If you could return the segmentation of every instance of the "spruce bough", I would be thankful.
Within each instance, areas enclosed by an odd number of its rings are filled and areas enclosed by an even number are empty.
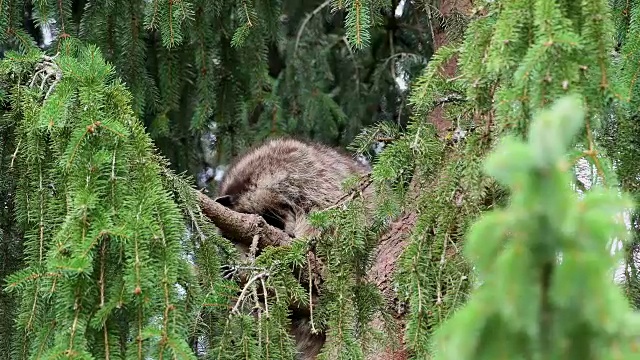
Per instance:
[[[612,238],[623,239],[626,233],[621,214],[632,205],[626,195],[620,195],[615,189],[593,188],[581,200],[571,188],[570,164],[565,154],[576,134],[582,128],[584,113],[577,97],[566,97],[538,115],[531,126],[526,143],[507,136],[485,162],[485,170],[498,181],[509,187],[512,194],[509,207],[488,213],[472,226],[465,247],[466,255],[474,262],[482,284],[471,297],[470,301],[438,330],[434,339],[436,359],[636,359],[640,353],[638,317],[630,308],[622,293],[612,280],[611,271],[617,260],[609,252],[608,245]]]
[[[196,359],[187,342],[190,299],[180,293],[175,285],[194,280],[187,261],[180,256],[186,227],[175,197],[161,176],[163,168],[159,157],[155,156],[151,140],[133,114],[130,94],[115,76],[113,67],[107,64],[95,46],[80,46],[68,41],[66,50],[57,61],[64,75],[48,99],[41,103],[44,91],[29,85],[34,66],[42,60],[41,52],[32,51],[24,55],[9,53],[0,63],[0,86],[4,94],[3,125],[12,129],[17,140],[15,153],[16,211],[16,222],[24,231],[25,267],[6,279],[5,290],[17,293],[20,306],[12,358],[62,359],[155,358]]]

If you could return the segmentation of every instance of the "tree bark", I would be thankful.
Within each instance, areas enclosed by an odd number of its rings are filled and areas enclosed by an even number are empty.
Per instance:
[[[251,214],[241,214],[227,208],[200,192],[197,192],[198,199],[203,213],[208,218],[221,230],[230,235],[237,242],[248,247],[252,245],[254,236],[258,235],[258,249],[263,249],[268,246],[273,246],[275,247],[289,245],[292,239],[283,231],[267,224],[263,218],[257,215]]]
[[[367,360],[404,360],[409,358],[409,352],[404,345],[405,314],[402,307],[398,306],[397,299],[393,284],[393,278],[398,264],[397,260],[409,243],[409,237],[418,217],[414,208],[408,208],[391,226],[388,232],[381,238],[376,252],[374,264],[368,275],[369,280],[375,284],[381,291],[394,318],[395,324],[399,330],[396,340],[401,346],[397,348],[388,348],[367,354]],[[472,0],[441,0],[439,9],[444,19],[456,12],[469,16],[472,8]],[[444,111],[442,106],[436,106],[429,117],[429,121],[435,126],[439,133],[443,132],[450,126],[450,122],[444,118]],[[444,21],[439,24],[433,24],[434,36],[434,52],[442,46],[447,44],[446,30],[442,25]],[[457,57],[453,57],[442,69],[443,73],[448,77],[454,77],[457,70]],[[421,184],[413,182],[411,188],[412,199],[417,199],[422,188]],[[373,324],[378,330],[382,330],[382,320],[376,320]],[[414,180],[418,179],[414,175]]]
[[[196,191],[198,200],[203,214],[221,230],[228,234],[231,240],[249,248],[251,247],[254,239],[257,235],[257,250],[261,250],[269,246],[277,247],[289,245],[292,240],[290,236],[283,231],[270,225],[260,216],[253,214],[238,213],[220,204],[211,198],[201,192]],[[322,264],[318,258],[313,253],[309,253],[308,258],[311,264],[312,277],[316,285],[322,282]],[[302,285],[308,288],[309,282],[309,275],[306,269],[291,269],[298,272],[298,277]],[[305,312],[304,310],[297,307],[296,310]]]

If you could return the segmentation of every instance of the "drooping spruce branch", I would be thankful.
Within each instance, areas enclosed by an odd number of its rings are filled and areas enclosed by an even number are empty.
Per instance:
[[[481,170],[484,157],[502,136],[509,134],[525,138],[535,113],[560,97],[570,93],[578,93],[584,97],[586,113],[584,127],[577,135],[573,158],[585,160],[599,169],[593,180],[606,180],[608,186],[616,186],[611,164],[604,152],[601,124],[610,117],[611,99],[619,96],[617,79],[613,76],[610,53],[613,48],[611,24],[606,0],[575,1],[537,1],[508,0],[504,1],[473,1],[472,18],[462,40],[442,47],[433,55],[422,74],[413,84],[409,101],[413,108],[413,120],[406,133],[394,137],[397,141],[386,147],[380,157],[402,169],[394,172],[400,180],[413,170],[421,185],[416,203],[417,219],[406,250],[400,259],[397,277],[399,293],[409,303],[405,336],[407,346],[416,358],[429,358],[431,350],[427,345],[434,330],[467,300],[474,275],[461,250],[468,228],[482,212],[507,202],[510,192]],[[426,119],[433,119],[439,129],[461,129],[464,140],[435,144]],[[452,93],[464,94],[465,101],[451,102],[437,106],[438,100]]]
[[[24,232],[26,267],[6,278],[5,289],[18,294],[20,302],[18,325],[20,338],[14,342],[16,359],[66,356],[85,359],[118,357],[195,359],[187,342],[189,321],[185,321],[191,299],[182,295],[176,285],[189,277],[182,243],[186,230],[183,216],[161,177],[162,167],[156,159],[150,139],[131,111],[130,95],[95,47],[82,45],[70,40],[56,59],[43,56],[38,50],[22,55],[10,53],[0,63],[0,84],[4,93],[6,115],[14,121],[9,124],[16,136],[13,165],[16,169],[15,219]],[[55,76],[33,81],[37,68]]]
[[[474,292],[469,302],[439,329],[435,341],[436,359],[542,358],[636,359],[639,351],[640,319],[631,309],[620,290],[612,281],[612,271],[617,262],[610,252],[610,242],[615,239],[624,240],[627,234],[621,214],[633,204],[626,195],[620,195],[617,190],[595,186],[581,200],[571,187],[571,158],[565,153],[573,144],[576,133],[583,128],[584,114],[579,96],[563,98],[536,117],[529,128],[526,144],[513,137],[505,138],[484,163],[486,171],[511,190],[511,201],[508,207],[483,215],[470,229],[464,251],[476,266],[482,284]]]

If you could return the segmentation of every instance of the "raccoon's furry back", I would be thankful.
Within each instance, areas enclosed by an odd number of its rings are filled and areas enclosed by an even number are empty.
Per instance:
[[[288,138],[271,139],[250,150],[243,155],[229,168],[222,181],[216,201],[237,212],[261,215],[270,225],[280,228],[293,237],[297,237],[314,234],[315,230],[308,224],[307,215],[314,210],[321,210],[338,202],[345,194],[342,188],[343,181],[352,176],[368,172],[369,168],[345,154],[321,144],[305,142]],[[314,360],[321,350],[326,339],[325,333],[313,334],[309,325],[310,319],[305,315],[292,315],[290,332],[295,339],[298,360]],[[248,246],[236,244],[241,254],[248,254]]]
[[[305,217],[310,211],[325,208],[337,202],[344,194],[341,187],[343,181],[352,175],[365,173],[370,169],[349,156],[321,144],[304,142],[288,138],[271,139],[248,152],[229,168],[220,186],[220,194],[224,204],[237,212],[258,214],[264,217],[271,225],[281,228],[293,236],[299,235],[296,230],[306,228],[300,225],[300,218]]]

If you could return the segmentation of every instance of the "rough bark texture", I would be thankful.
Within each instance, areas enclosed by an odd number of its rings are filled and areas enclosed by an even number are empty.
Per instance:
[[[272,246],[276,247],[289,245],[292,240],[290,236],[283,231],[270,225],[261,217],[257,215],[240,213],[233,211],[218,203],[213,199],[202,193],[197,191],[198,200],[203,214],[221,230],[228,234],[231,240],[251,248],[254,237],[258,236],[257,247],[258,251],[268,246]],[[309,253],[308,258],[312,266],[312,275],[316,286],[323,281],[322,271],[323,271],[322,263],[313,253]],[[296,269],[298,272],[298,276],[303,286],[308,287],[309,281],[309,275],[306,269]],[[304,312],[309,310],[297,309]]]
[[[439,9],[444,19],[450,16],[455,12],[464,14],[469,16],[472,8],[472,0],[442,0],[440,3]],[[449,120],[444,119],[444,112],[442,106],[437,106],[432,112],[430,116],[429,121],[435,125],[439,132],[443,132],[451,125]],[[445,30],[442,26],[438,26],[434,23],[434,50],[436,50],[442,46],[447,44],[447,36]],[[442,72],[449,77],[453,77],[457,69],[457,56],[455,56],[442,67]]]
[[[203,214],[209,218],[213,223],[223,231],[233,237],[233,240],[243,245],[251,246],[255,235],[259,236],[258,249],[262,249],[268,246],[281,246],[291,244],[291,238],[284,232],[267,224],[263,218],[257,215],[251,214],[243,214],[233,211],[222,205],[200,192],[197,192],[198,198]]]
[[[376,253],[374,265],[368,274],[368,280],[374,283],[381,291],[386,302],[390,307],[389,311],[393,314],[395,325],[399,331],[395,333],[399,336],[394,341],[398,344],[404,345],[403,337],[404,331],[404,314],[399,311],[396,294],[393,287],[393,277],[395,273],[398,259],[408,244],[409,235],[416,221],[417,215],[413,210],[404,214],[392,224],[389,230],[381,239],[378,247]],[[383,360],[388,359],[401,360],[409,358],[406,350],[402,346],[397,348],[388,348],[378,352],[367,354],[367,360]],[[382,330],[383,322],[379,319],[374,322],[373,327]]]

